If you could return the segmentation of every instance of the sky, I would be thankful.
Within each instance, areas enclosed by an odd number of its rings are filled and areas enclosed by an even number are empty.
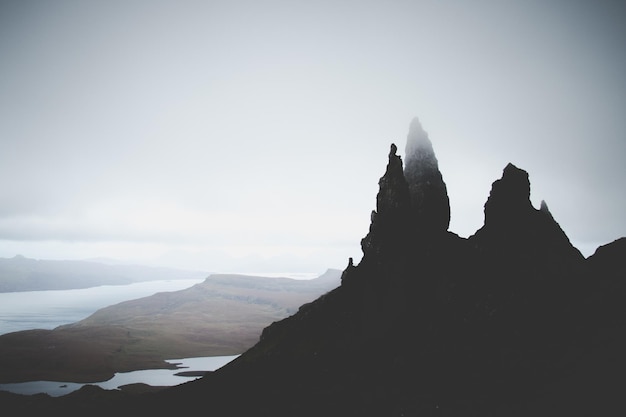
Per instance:
[[[215,272],[322,272],[329,268],[344,269],[350,257],[361,260],[360,240],[366,235],[391,142],[403,153],[410,120],[417,116],[432,141],[451,201],[451,231],[467,238],[483,225],[483,206],[495,181],[509,162],[529,172],[533,206],[544,200],[574,245],[587,257],[599,246],[626,235],[626,133],[626,7],[623,1],[597,0],[454,1],[116,1],[0,1],[0,257],[24,256],[41,259],[79,259],[102,258]]]

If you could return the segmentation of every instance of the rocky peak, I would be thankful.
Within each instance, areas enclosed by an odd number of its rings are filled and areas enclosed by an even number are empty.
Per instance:
[[[404,229],[408,218],[410,203],[409,189],[403,173],[403,166],[401,157],[397,155],[397,148],[396,144],[391,144],[388,163],[385,173],[379,180],[379,190],[376,200],[376,210],[372,211],[370,229],[368,234],[361,242],[362,249],[365,256],[372,253],[379,253],[382,246],[389,246],[390,251],[403,242],[400,237],[405,235]]]
[[[485,225],[489,225],[493,224],[495,227],[508,222],[512,219],[527,214],[533,210],[530,200],[530,185],[528,173],[510,163],[504,168],[502,177],[494,182],[488,199],[484,207]]]
[[[356,267],[351,259],[342,276],[343,284],[302,307],[296,314],[268,326],[257,343],[235,360],[200,379],[140,397],[134,402],[106,410],[108,415],[132,412],[162,416],[179,412],[180,404],[199,409],[209,407],[218,415],[316,416],[321,415],[444,415],[449,416],[536,415],[551,409],[558,415],[626,415],[620,391],[626,366],[623,353],[626,349],[623,275],[626,244],[624,238],[600,249],[589,260],[588,268],[576,268],[575,261],[582,258],[557,224],[544,201],[538,210],[531,205],[528,173],[509,163],[493,185],[485,207],[485,225],[467,240],[446,232],[425,240],[418,238],[428,223],[433,223],[432,231],[446,230],[449,218],[448,199],[429,140],[415,119],[410,128],[405,170],[395,145],[391,145],[388,165],[381,179],[369,232],[362,242],[364,258]],[[90,398],[68,415],[85,415],[87,410],[101,411],[101,403]],[[603,279],[598,273],[621,266],[616,275]],[[68,416],[67,402],[60,402],[56,408]],[[51,410],[42,406],[32,416]],[[588,274],[580,281],[579,270]]]
[[[484,251],[502,255],[501,259],[511,259],[516,258],[549,263],[557,267],[583,260],[581,253],[572,246],[568,238],[551,214],[545,201],[541,202],[540,209],[535,209],[530,200],[530,184],[528,172],[510,163],[504,168],[502,177],[494,182],[488,199],[484,206],[485,225],[469,238],[475,245]]]
[[[407,191],[407,184],[403,172],[403,166],[401,157],[397,155],[397,146],[392,143],[390,148],[389,159],[385,174],[379,179],[379,192],[377,196],[377,212],[384,216],[396,216],[399,214],[403,214],[407,211],[409,204],[409,197]]]
[[[405,151],[406,162],[404,174],[409,187],[411,206],[411,218],[418,232],[447,232],[450,220],[450,209],[446,186],[438,167],[438,162],[428,135],[417,118],[414,118],[410,125]]]

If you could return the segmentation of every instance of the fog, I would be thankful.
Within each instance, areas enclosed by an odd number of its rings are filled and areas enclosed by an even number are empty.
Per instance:
[[[159,280],[121,285],[103,285],[79,289],[5,292],[0,293],[0,335],[13,332],[36,329],[44,329],[51,330],[59,326],[77,322],[88,317],[99,309],[125,301],[150,296],[158,292],[183,290],[204,281],[200,279],[183,279],[179,280]]]
[[[533,205],[543,200],[575,246],[588,256],[597,246],[626,235],[626,195],[622,190],[625,177],[626,40],[625,7],[620,1],[484,1],[477,2],[395,1],[289,1],[57,1],[0,1],[0,257],[23,256],[46,259],[108,257],[145,263],[215,271],[269,271],[321,272],[327,268],[344,268],[349,257],[360,259],[359,241],[366,233],[391,142],[403,150],[410,120],[417,115],[433,144],[451,201],[451,231],[468,237],[483,224],[483,207],[491,186],[509,161],[529,172]]]

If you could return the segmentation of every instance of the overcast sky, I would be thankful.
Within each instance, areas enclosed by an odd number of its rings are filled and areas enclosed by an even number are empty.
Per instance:
[[[532,204],[545,200],[568,237],[586,255],[626,233],[626,26],[624,1],[505,1],[17,1],[0,1],[0,257],[24,256],[44,259],[104,257],[212,271],[322,272],[327,268],[345,268],[349,256],[361,260],[360,239],[365,236],[391,142],[403,153],[410,120],[418,116],[433,143],[451,201],[451,230],[467,238],[483,224],[483,207],[492,185],[509,161],[530,173]]]

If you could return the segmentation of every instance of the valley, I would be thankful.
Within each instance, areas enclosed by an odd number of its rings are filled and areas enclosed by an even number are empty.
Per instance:
[[[287,278],[270,278],[240,275],[211,275],[205,281],[184,290],[158,293],[148,297],[127,301],[101,309],[83,320],[51,330],[30,330],[0,335],[0,383],[45,380],[73,382],[91,382],[108,380],[116,373],[144,369],[173,369],[174,365],[164,361],[173,358],[235,355],[242,353],[257,342],[263,328],[296,312],[301,305],[309,302],[339,285],[340,270],[330,270],[313,280],[298,280]]]

